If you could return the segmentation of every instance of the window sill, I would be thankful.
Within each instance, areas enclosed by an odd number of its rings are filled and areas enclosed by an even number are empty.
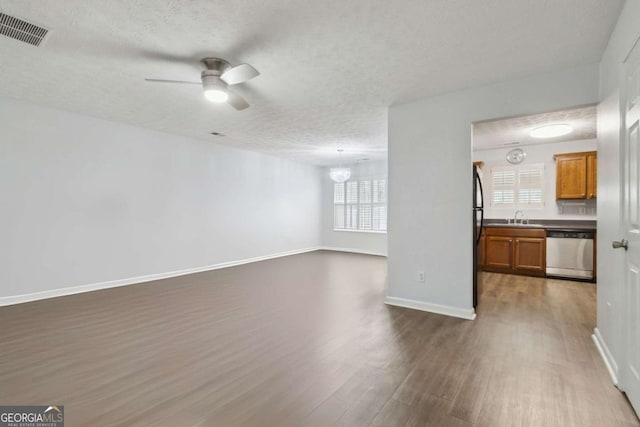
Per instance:
[[[367,230],[347,229],[333,229],[334,232],[350,232],[359,233],[378,234],[387,234],[387,231]]]

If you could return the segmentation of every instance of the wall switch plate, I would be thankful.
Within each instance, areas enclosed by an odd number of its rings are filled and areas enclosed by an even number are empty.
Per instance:
[[[424,283],[425,281],[425,272],[423,271],[418,271],[417,274],[417,281],[420,282]]]

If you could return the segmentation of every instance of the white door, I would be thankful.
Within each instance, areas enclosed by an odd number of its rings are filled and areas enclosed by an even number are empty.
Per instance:
[[[620,242],[614,242],[614,247],[626,250],[623,281],[624,293],[624,326],[623,347],[625,351],[622,369],[621,384],[636,412],[640,414],[640,43],[637,43],[626,60],[624,66],[626,85],[624,90],[625,128],[625,135],[623,142],[622,162],[624,169],[624,191],[623,195],[624,241]]]

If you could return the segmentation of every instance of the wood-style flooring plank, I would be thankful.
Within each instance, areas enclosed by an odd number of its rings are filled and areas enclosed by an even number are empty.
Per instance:
[[[595,325],[595,288],[594,284],[485,273],[476,320],[470,321],[385,305],[386,259],[379,257],[322,251],[158,281],[0,308],[0,404],[64,404],[67,426],[313,426],[615,426],[640,425],[625,396],[614,387],[590,337]]]

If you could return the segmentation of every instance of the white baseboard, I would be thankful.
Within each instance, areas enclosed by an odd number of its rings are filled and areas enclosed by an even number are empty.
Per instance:
[[[476,316],[475,310],[473,308],[469,309],[464,309],[456,307],[429,303],[420,301],[388,296],[385,299],[385,304],[395,306],[403,307],[445,315],[456,317],[469,320],[474,320]]]
[[[360,249],[351,248],[333,247],[323,246],[318,248],[321,250],[332,251],[343,252],[356,253],[361,254],[379,256],[386,257],[388,254],[380,252],[364,250]]]
[[[609,349],[602,337],[598,329],[599,328],[595,328],[593,333],[592,338],[603,360],[612,380],[612,381],[615,386],[618,386],[618,379],[617,375],[618,371],[618,366]]]
[[[0,306],[4,306],[69,295],[111,288],[147,282],[196,273],[241,265],[261,261],[320,250],[320,247],[307,248],[268,255],[233,261],[220,263],[212,265],[161,273],[90,284],[51,290],[27,294],[3,297],[0,297]]]

